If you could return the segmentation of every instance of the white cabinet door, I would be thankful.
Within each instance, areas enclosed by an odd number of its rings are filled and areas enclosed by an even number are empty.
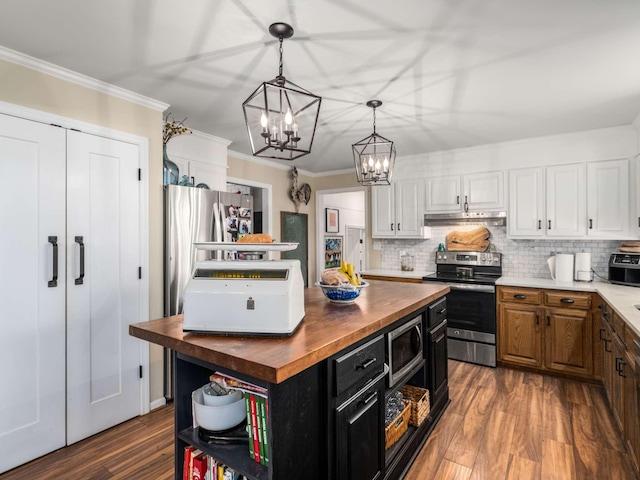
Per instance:
[[[462,209],[461,190],[461,176],[450,176],[448,177],[443,177],[427,178],[425,188],[425,210],[428,212],[441,212],[458,211]]]
[[[546,234],[550,237],[575,237],[586,236],[586,177],[584,164],[566,165],[547,167],[546,172],[546,211],[547,217]]]
[[[478,211],[479,210],[499,210],[504,208],[504,176],[502,171],[473,174],[463,176],[463,197],[461,201],[464,210]]]
[[[544,172],[543,168],[513,170],[509,171],[509,198],[508,227],[510,236],[535,237],[545,236],[545,205]]]
[[[189,161],[189,174],[194,185],[195,186],[202,183],[206,184],[211,190],[215,190],[226,191],[226,168],[221,166],[194,161]]]
[[[141,381],[139,377],[140,353],[139,341],[128,334],[129,323],[140,322],[140,228],[139,215],[138,146],[69,130],[67,152],[68,173],[67,180],[67,252],[68,258],[67,291],[67,442],[71,444],[139,414]],[[83,257],[84,272],[80,271]]]
[[[394,184],[387,186],[377,186],[371,187],[371,193],[372,235],[373,238],[395,237],[395,209]]]
[[[5,181],[0,189],[0,271],[0,298],[3,310],[2,332],[0,336],[0,368],[2,372],[0,386],[0,473],[57,449],[65,445],[65,146],[65,130],[56,127],[0,114],[0,170],[5,173]],[[53,236],[57,242],[57,263],[54,259],[55,250]],[[57,265],[57,283],[51,283]]]
[[[594,162],[587,165],[587,199],[588,235],[601,238],[621,239],[629,236],[629,166],[627,160],[617,160],[613,161]]]
[[[419,237],[421,233],[421,228],[424,222],[423,213],[421,206],[423,205],[423,180],[402,180],[395,183],[395,203],[396,237]]]

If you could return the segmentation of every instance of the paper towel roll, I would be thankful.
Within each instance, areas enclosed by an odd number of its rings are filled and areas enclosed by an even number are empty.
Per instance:
[[[561,282],[572,282],[574,273],[574,256],[571,254],[557,254],[556,257],[555,273],[556,281]]]
[[[588,252],[581,252],[575,254],[575,280],[580,281],[591,281],[591,254]]]

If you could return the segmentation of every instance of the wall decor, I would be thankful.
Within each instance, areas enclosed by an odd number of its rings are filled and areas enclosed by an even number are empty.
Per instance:
[[[339,233],[339,210],[332,208],[325,208],[325,229],[326,233]]]
[[[282,259],[297,259],[300,261],[302,274],[305,288],[308,287],[308,219],[307,214],[303,214],[281,211],[281,241],[286,243],[295,242],[299,244],[297,248],[293,250],[280,253]]]
[[[343,257],[343,236],[325,236],[325,269],[334,268],[340,268]]]
[[[308,183],[304,183],[298,188],[298,172],[296,167],[292,167],[290,172],[290,176],[292,183],[288,193],[289,198],[294,202],[296,213],[300,212],[299,211],[300,204],[303,203],[306,205],[309,203],[311,196],[311,188]]]

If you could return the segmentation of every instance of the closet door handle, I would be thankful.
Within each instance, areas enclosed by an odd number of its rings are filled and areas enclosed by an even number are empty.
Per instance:
[[[80,273],[78,278],[75,278],[75,285],[82,285],[85,274],[85,246],[83,240],[83,236],[75,236],[75,242],[79,244],[80,250],[79,260],[80,268]]]
[[[53,253],[52,258],[53,266],[52,279],[48,281],[48,288],[57,287],[58,271],[58,249],[57,236],[48,236],[48,242],[52,244],[53,248]]]

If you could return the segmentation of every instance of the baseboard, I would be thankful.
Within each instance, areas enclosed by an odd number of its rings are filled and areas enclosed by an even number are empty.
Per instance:
[[[161,397],[160,399],[155,400],[150,403],[150,409],[151,411],[158,408],[163,406],[167,404],[166,399],[165,397]]]

